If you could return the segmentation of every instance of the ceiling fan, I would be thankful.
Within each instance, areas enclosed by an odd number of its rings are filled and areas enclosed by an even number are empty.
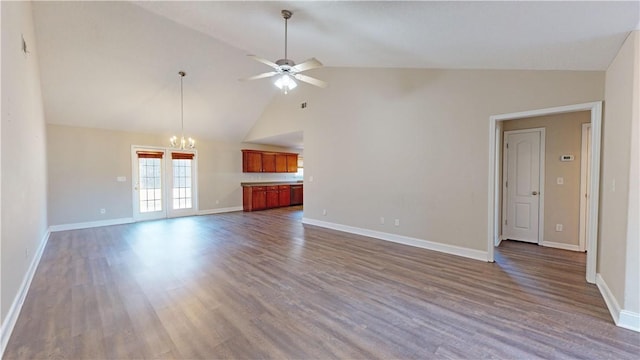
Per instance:
[[[322,63],[316,59],[312,58],[300,64],[295,65],[295,62],[287,58],[287,22],[293,13],[288,10],[281,10],[282,17],[285,19],[285,54],[284,59],[278,59],[275,63],[265,59],[252,55],[247,55],[257,61],[272,67],[275,70],[239,80],[246,81],[277,76],[279,77],[274,84],[286,94],[297,86],[294,78],[300,81],[324,88],[328,85],[326,82],[306,75],[301,74],[301,72],[322,67]]]

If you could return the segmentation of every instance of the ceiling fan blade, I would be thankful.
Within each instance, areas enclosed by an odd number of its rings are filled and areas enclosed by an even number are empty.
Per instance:
[[[254,55],[246,55],[257,61],[267,65],[277,70],[280,67],[275,63],[270,61],[256,56]]]
[[[324,81],[308,76],[301,74],[295,74],[294,77],[295,78],[301,81],[317,86],[322,88],[326,88],[328,85],[328,83]]]
[[[240,81],[248,81],[253,80],[270,77],[278,74],[278,72],[273,71],[275,72],[270,72],[264,73],[250,77],[246,78],[240,79]]]
[[[299,64],[292,67],[291,70],[296,73],[301,72],[312,69],[318,68],[323,66],[323,64],[315,58],[311,58],[311,59]]]

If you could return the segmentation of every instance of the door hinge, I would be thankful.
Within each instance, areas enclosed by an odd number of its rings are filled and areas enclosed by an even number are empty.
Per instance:
[[[505,219],[505,225],[509,224],[508,223],[507,219]]]
[[[508,187],[508,181],[505,182],[505,187]]]
[[[509,144],[507,142],[506,144],[506,148],[508,149],[509,148]]]

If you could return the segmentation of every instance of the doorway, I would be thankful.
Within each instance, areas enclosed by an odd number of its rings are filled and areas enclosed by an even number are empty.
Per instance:
[[[133,184],[132,195],[134,220],[139,221],[159,219],[170,217],[190,216],[197,214],[197,159],[196,152],[191,150],[180,150],[150,147],[132,146],[131,156],[132,160],[132,174]]]
[[[542,197],[544,193],[545,128],[505,131],[503,145],[503,210],[502,239],[508,239],[540,244],[540,237],[544,229],[543,222],[544,217],[540,215],[544,212]]]
[[[497,115],[490,116],[489,167],[488,196],[488,218],[487,261],[494,262],[494,245],[500,241],[500,213],[501,203],[500,196],[501,192],[500,169],[498,165],[502,158],[502,145],[501,138],[503,121],[524,118],[581,111],[589,111],[591,123],[590,146],[590,166],[588,175],[589,181],[589,194],[599,194],[600,153],[602,110],[602,102],[587,103]],[[585,240],[587,253],[586,268],[586,281],[595,284],[597,255],[597,222],[599,209],[598,196],[591,196],[586,213],[586,220],[587,224]]]

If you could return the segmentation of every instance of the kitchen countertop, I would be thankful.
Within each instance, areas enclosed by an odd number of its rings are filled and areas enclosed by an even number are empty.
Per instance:
[[[246,187],[257,186],[288,185],[303,185],[303,181],[301,180],[297,180],[299,181],[275,181],[253,182],[241,182],[241,186]]]

